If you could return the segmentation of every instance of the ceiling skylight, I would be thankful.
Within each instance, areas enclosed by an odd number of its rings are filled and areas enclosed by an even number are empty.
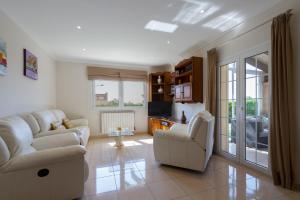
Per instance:
[[[145,26],[145,29],[149,30],[154,31],[164,32],[171,33],[175,32],[178,27],[176,24],[173,24],[159,21],[153,20],[149,21]]]
[[[201,21],[218,11],[220,9],[218,6],[214,5],[211,3],[193,0],[184,0],[185,3],[183,5],[181,9],[172,21],[177,22],[185,24],[196,24]]]
[[[243,22],[244,18],[244,17],[237,12],[231,12],[226,14],[225,14],[218,17],[204,24],[203,27],[205,27],[221,31],[222,32],[226,31],[236,26],[242,22]]]

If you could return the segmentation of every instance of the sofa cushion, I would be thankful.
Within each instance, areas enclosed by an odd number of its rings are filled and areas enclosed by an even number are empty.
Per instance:
[[[37,120],[36,119],[32,114],[29,113],[25,113],[20,115],[27,123],[30,127],[32,131],[33,135],[34,135],[38,134],[41,130]]]
[[[27,123],[20,117],[19,116],[16,116],[12,117],[2,118],[0,121],[0,135],[5,142],[9,150],[12,157],[16,155],[28,153],[33,151],[35,150],[31,148],[31,144],[33,139],[33,135],[31,129]]]
[[[1,166],[7,162],[10,158],[10,154],[7,146],[3,139],[0,136],[0,166]]]
[[[63,120],[63,119],[67,118],[66,117],[65,113],[61,110],[56,109],[52,110],[52,111],[55,116],[58,122],[59,121],[61,124]]]
[[[50,110],[43,110],[45,111],[40,111],[32,113],[37,120],[40,126],[41,132],[49,131],[50,129],[50,124],[53,122],[57,121],[57,119],[53,112]]]

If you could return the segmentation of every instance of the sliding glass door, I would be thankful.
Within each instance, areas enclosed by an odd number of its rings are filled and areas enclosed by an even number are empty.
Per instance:
[[[269,90],[270,85],[269,82],[269,52],[265,52],[250,57],[244,58],[244,84],[244,91],[243,93],[244,101],[243,101],[245,109],[244,108],[243,127],[244,134],[243,143],[245,160],[256,165],[266,168],[268,168],[269,142],[269,109],[270,105]]]
[[[269,132],[270,100],[269,93],[270,89],[269,74],[269,52],[263,50],[246,54],[237,59],[222,63],[218,66],[219,71],[218,82],[219,80],[218,99],[218,120],[219,142],[219,152],[224,155],[234,159],[237,161],[264,171],[268,171],[269,167]]]

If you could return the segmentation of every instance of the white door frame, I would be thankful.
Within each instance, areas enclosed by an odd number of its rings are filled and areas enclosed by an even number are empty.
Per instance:
[[[220,93],[220,70],[221,66],[228,65],[226,64],[236,63],[236,64],[237,76],[238,74],[239,72],[239,61],[240,61],[239,57],[232,57],[227,59],[226,59],[221,62],[218,63],[217,74],[218,85],[217,86],[217,106],[218,110],[217,114],[218,118],[217,122],[218,122],[217,126],[218,144],[218,150],[217,148],[218,153],[227,158],[236,162],[239,162],[239,145],[240,145],[238,141],[239,141],[239,134],[236,134],[236,155],[231,154],[222,150],[221,145],[222,139],[221,134],[220,117],[219,118],[220,113],[219,111],[221,106],[220,101],[219,95]],[[236,108],[238,108],[239,102],[238,98],[239,96],[238,89],[236,88],[237,89],[236,92]],[[236,123],[236,133],[239,133],[239,123]],[[237,77],[236,83],[236,87],[238,87],[238,75]],[[238,120],[237,116],[237,112],[236,115],[237,120]]]
[[[218,121],[217,128],[218,144],[217,153],[229,159],[247,166],[261,172],[266,174],[271,175],[270,155],[269,158],[269,163],[267,169],[250,162],[246,160],[245,149],[245,103],[245,58],[257,55],[265,52],[269,52],[269,65],[268,67],[270,87],[269,89],[270,93],[269,93],[271,98],[271,85],[272,87],[271,78],[271,45],[271,41],[266,42],[261,44],[247,50],[233,57],[227,58],[220,61],[217,66],[217,73],[218,79],[217,77],[218,82],[217,87],[217,96],[218,100],[217,105],[217,111]],[[237,89],[236,118],[237,122],[236,127],[237,128],[236,133],[236,141],[237,141],[236,148],[236,156],[233,155],[226,152],[222,151],[221,146],[221,130],[219,117],[220,103],[219,99],[220,89],[220,67],[227,64],[234,63],[232,62],[236,62],[237,74],[237,84],[236,91]]]

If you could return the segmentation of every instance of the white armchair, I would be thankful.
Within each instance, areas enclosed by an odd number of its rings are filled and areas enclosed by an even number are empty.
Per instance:
[[[154,151],[155,159],[160,163],[179,167],[186,168],[199,171],[204,171],[210,158],[212,154],[214,139],[214,118],[209,112],[205,111],[197,114],[193,116],[188,125],[180,124],[177,123],[172,126],[170,130],[165,131],[161,130],[157,130],[154,134]]]
[[[88,166],[84,159],[84,155],[86,152],[85,148],[79,144],[79,140],[75,133],[62,134],[59,136],[46,136],[42,138],[33,139],[32,131],[28,124],[20,117],[16,116],[0,119],[0,199],[19,200],[19,199],[42,200],[55,199],[60,200],[80,198],[83,194],[84,182],[87,178],[88,174]]]

